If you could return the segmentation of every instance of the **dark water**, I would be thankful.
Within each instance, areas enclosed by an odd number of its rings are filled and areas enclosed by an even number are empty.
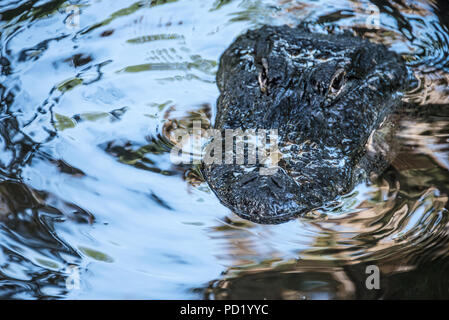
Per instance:
[[[446,0],[334,1],[228,1],[39,1],[1,0],[0,5],[0,95],[0,298],[154,298],[185,299],[272,298],[299,299],[398,298],[449,298],[449,217],[448,213],[449,177],[449,6]],[[296,220],[276,226],[259,225],[240,219],[220,204],[193,167],[172,165],[169,156],[169,125],[188,126],[193,119],[213,120],[218,92],[215,83],[218,57],[235,37],[247,29],[266,24],[295,24],[307,20],[317,32],[339,32],[346,29],[377,42],[384,43],[403,55],[418,80],[415,89],[405,96],[412,112],[403,115],[397,139],[401,145],[401,153],[391,167],[374,184],[358,186],[352,193],[317,211],[321,218]],[[377,265],[380,270],[380,290],[368,290],[365,285],[367,265]],[[79,23],[67,8],[77,4]]]

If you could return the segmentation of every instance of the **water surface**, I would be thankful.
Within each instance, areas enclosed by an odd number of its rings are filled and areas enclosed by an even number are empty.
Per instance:
[[[0,6],[0,297],[35,299],[215,299],[262,298],[307,299],[390,298],[449,298],[449,246],[448,223],[449,167],[449,10],[446,1],[419,0],[325,1],[250,0],[108,1],[36,1],[2,0]],[[401,153],[389,169],[373,183],[360,185],[351,193],[316,211],[316,219],[298,219],[279,225],[259,225],[240,219],[220,203],[202,179],[195,167],[173,165],[169,158],[169,135],[172,124],[188,127],[196,118],[209,123],[215,116],[218,93],[215,80],[219,57],[235,37],[249,29],[266,24],[294,26],[304,21],[316,32],[340,32],[344,30],[386,45],[403,55],[416,78],[416,88],[405,96],[411,110],[402,116],[397,139],[401,146]],[[381,285],[379,291],[365,288],[366,266],[375,264],[381,269]],[[75,19],[70,10],[79,11],[79,21]],[[80,284],[72,281],[77,274]]]

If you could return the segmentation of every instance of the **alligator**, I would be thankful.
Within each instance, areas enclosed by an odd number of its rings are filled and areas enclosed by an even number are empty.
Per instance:
[[[242,218],[258,223],[275,224],[303,216],[349,192],[360,182],[380,173],[387,168],[392,159],[385,137],[395,127],[394,116],[402,105],[403,92],[407,89],[410,79],[406,65],[401,56],[381,44],[376,44],[345,32],[337,34],[324,34],[312,32],[305,27],[273,26],[264,26],[239,36],[222,54],[216,78],[220,94],[217,101],[217,112],[214,123],[214,128],[221,131],[228,129],[277,129],[279,150],[281,157],[273,174],[262,174],[258,168],[264,164],[251,164],[202,163],[201,170],[203,177],[222,203]]]

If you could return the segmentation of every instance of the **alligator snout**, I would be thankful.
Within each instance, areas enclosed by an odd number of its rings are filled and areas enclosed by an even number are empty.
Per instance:
[[[236,169],[231,172],[227,165],[221,165],[214,168],[211,172],[205,171],[209,178],[209,183],[221,201],[242,217],[260,223],[278,223],[290,219],[292,214],[298,215],[308,209],[305,205],[301,204],[301,197],[298,197],[301,191],[299,186],[294,179],[289,176],[283,169],[279,168],[275,173],[268,175],[262,175],[256,170],[249,173],[243,173]]]

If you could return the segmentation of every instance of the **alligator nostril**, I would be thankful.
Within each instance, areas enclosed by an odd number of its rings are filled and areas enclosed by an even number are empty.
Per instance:
[[[283,188],[282,184],[276,177],[272,176],[270,178],[271,182],[272,181],[274,185],[280,189],[284,189]]]
[[[278,190],[276,190],[278,189],[274,190],[273,185],[270,185],[268,188],[268,189],[274,198],[278,200],[280,199]]]
[[[248,184],[256,179],[257,179],[258,174],[256,173],[252,173],[254,174],[250,174],[244,177],[240,180],[240,185],[243,186],[247,185]]]

